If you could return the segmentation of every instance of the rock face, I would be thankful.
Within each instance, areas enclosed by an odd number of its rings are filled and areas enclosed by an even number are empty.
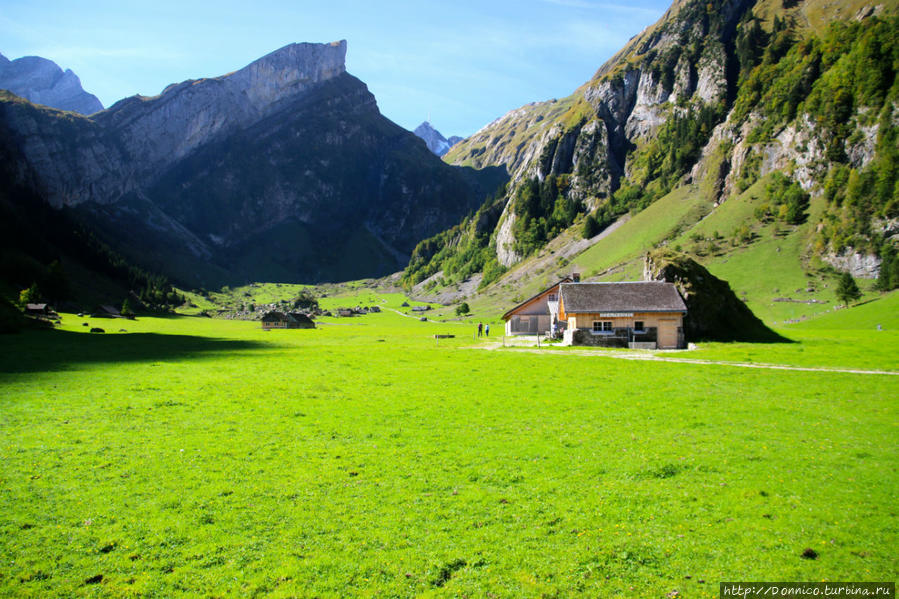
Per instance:
[[[229,75],[171,85],[156,97],[134,96],[88,118],[40,108],[10,96],[0,97],[0,115],[37,178],[40,191],[51,205],[77,212],[115,246],[139,263],[161,270],[186,283],[212,285],[248,280],[320,281],[383,275],[401,268],[417,241],[455,223],[498,184],[494,177],[482,186],[482,175],[444,164],[411,134],[383,117],[366,85],[345,71],[346,42],[327,44],[291,44]]]
[[[453,136],[447,139],[426,120],[418,126],[412,133],[424,140],[429,150],[438,156],[442,156],[446,154],[452,146],[463,139],[457,136]]]
[[[687,340],[771,342],[788,341],[769,328],[734,294],[727,282],[717,278],[702,266],[687,256],[667,250],[658,250],[645,256],[643,279],[647,281],[667,281],[676,285],[687,306],[688,312],[684,320],[685,335]]]
[[[722,18],[714,25],[705,17],[706,5],[691,1],[676,2],[659,22],[636,37],[569,98],[526,105],[503,116],[452,148],[445,158],[449,163],[477,167],[502,165],[513,179],[507,198],[515,197],[517,184],[534,177],[542,182],[548,176],[565,177],[567,199],[579,202],[585,211],[595,210],[618,188],[622,179],[631,174],[629,161],[633,149],[653,139],[672,115],[685,113],[687,107],[711,106],[725,98],[729,90],[727,43],[731,43],[737,23],[752,2],[748,0],[719,0],[713,5]],[[504,215],[497,236],[496,252],[500,263],[509,267],[524,257],[508,250],[514,240],[509,229],[510,215]],[[506,212],[514,210],[510,201]]]
[[[35,56],[24,57],[11,61],[0,54],[0,89],[5,89],[32,102],[63,110],[72,111],[87,115],[103,110],[101,102],[93,95],[83,90],[80,80],[70,69],[64,71],[55,63],[47,59]]]

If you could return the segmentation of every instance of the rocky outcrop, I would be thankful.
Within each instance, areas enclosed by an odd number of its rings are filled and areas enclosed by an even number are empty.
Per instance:
[[[643,281],[667,281],[675,284],[687,307],[688,312],[684,319],[685,336],[687,340],[777,342],[787,340],[768,328],[734,293],[727,282],[717,278],[702,266],[687,256],[663,249],[647,254],[644,259]]]
[[[879,276],[882,261],[879,256],[858,252],[854,248],[848,247],[838,254],[827,254],[823,256],[823,260],[839,271],[851,273],[852,277],[874,279]]]
[[[418,138],[383,117],[366,85],[345,71],[346,42],[289,45],[229,75],[171,85],[157,97],[131,97],[89,118],[38,107],[11,96],[0,97],[0,115],[36,175],[41,193],[53,206],[72,208],[133,259],[196,285],[251,280],[337,280],[381,275],[400,269],[417,242],[457,222],[501,182],[495,178],[446,165],[427,150]]]
[[[76,112],[87,115],[103,110],[101,102],[93,95],[84,90],[77,75],[68,69],[64,71],[54,62],[37,56],[27,56],[10,61],[0,54],[0,89],[5,89],[32,102],[63,110]]]

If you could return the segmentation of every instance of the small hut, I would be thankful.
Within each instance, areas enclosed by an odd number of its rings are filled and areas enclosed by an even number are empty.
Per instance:
[[[261,319],[262,330],[283,329],[315,328],[315,324],[306,314],[298,313],[284,313],[277,311],[269,311]]]

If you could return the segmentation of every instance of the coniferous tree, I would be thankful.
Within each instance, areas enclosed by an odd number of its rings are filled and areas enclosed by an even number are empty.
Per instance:
[[[861,298],[861,292],[851,274],[847,272],[841,275],[836,292],[837,297],[844,305],[848,306],[852,301],[856,301]]]

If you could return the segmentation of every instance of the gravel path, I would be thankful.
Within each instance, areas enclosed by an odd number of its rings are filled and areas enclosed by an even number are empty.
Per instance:
[[[847,368],[823,367],[809,367],[773,364],[723,361],[669,357],[644,353],[628,353],[593,351],[588,350],[580,351],[556,351],[533,348],[519,348],[509,348],[515,351],[557,356],[582,356],[631,360],[707,365],[715,365],[748,368],[792,371],[841,373],[854,374],[899,376],[899,371],[872,370]],[[467,348],[468,349],[496,350],[503,348],[501,342],[491,342]]]

